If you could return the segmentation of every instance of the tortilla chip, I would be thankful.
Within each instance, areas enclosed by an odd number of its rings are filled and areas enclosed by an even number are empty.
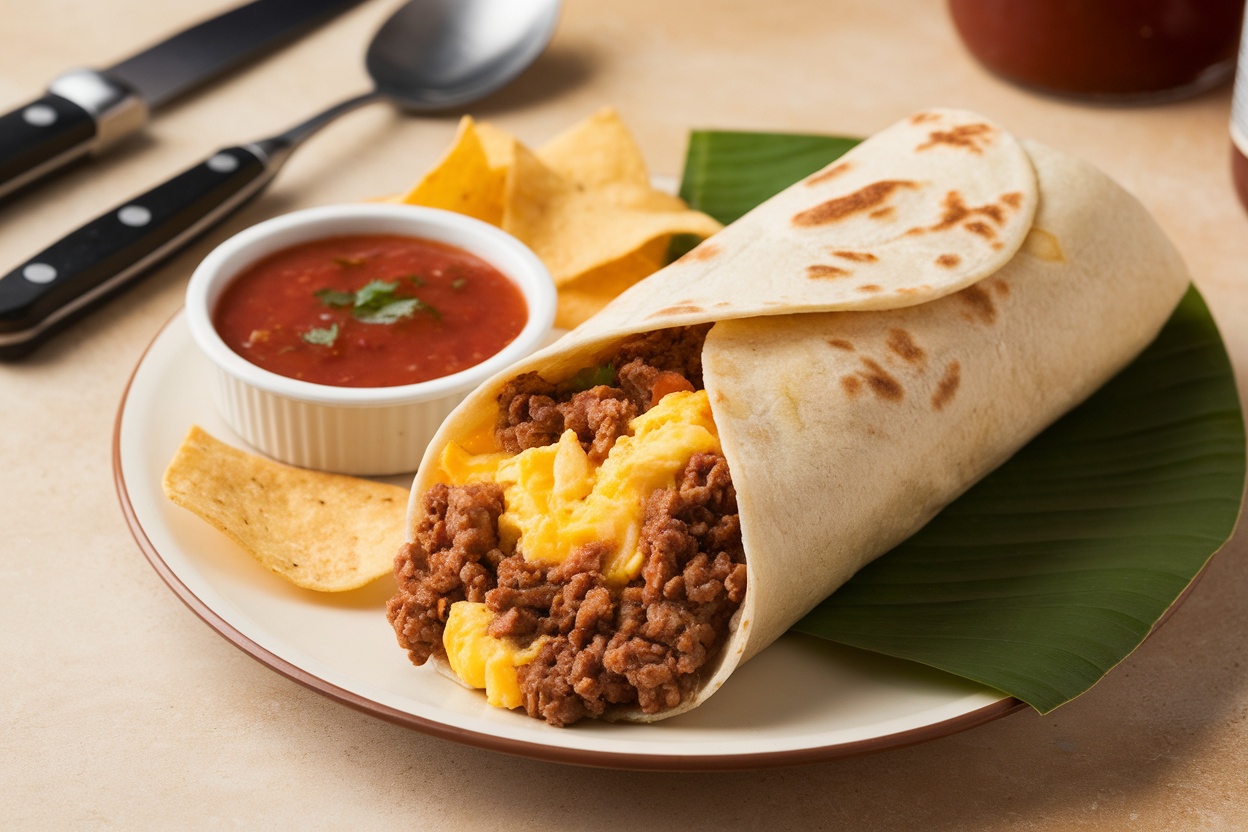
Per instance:
[[[555,326],[571,330],[598,312],[615,297],[639,281],[666,265],[671,240],[670,235],[656,239],[619,259],[594,269],[576,278],[559,288]]]
[[[589,189],[549,168],[532,152],[519,146],[504,192],[503,229],[525,242],[546,265],[559,288],[593,270],[621,259],[662,237],[677,233],[687,233],[705,237],[717,232],[722,226],[708,215],[684,208],[677,198],[634,183],[620,182],[601,188]]]
[[[555,173],[591,189],[608,187],[624,184],[649,189],[650,182],[644,159],[631,134],[613,109],[605,108],[558,135],[536,150],[536,156]]]
[[[516,138],[509,133],[487,122],[475,123],[477,137],[491,167],[495,169],[508,169],[514,160],[515,148],[518,142]]]
[[[442,208],[476,217],[502,228],[528,245],[550,270],[560,294],[559,327],[584,320],[629,286],[666,264],[667,242],[673,234],[692,234],[703,238],[717,232],[722,226],[706,214],[689,210],[681,199],[652,187],[640,149],[616,112],[607,107],[555,137],[534,152],[499,127],[462,118],[454,143],[435,166],[402,198],[403,202]]]
[[[460,122],[455,140],[440,160],[403,198],[403,202],[448,210],[474,217],[497,226],[502,220],[502,195],[506,174],[506,169],[492,165],[475,123],[470,117],[463,117]],[[491,144],[496,155],[503,154],[502,145],[496,133],[491,133]]]
[[[408,489],[363,479],[296,468],[236,449],[193,425],[167,469],[162,484],[165,495],[176,504],[191,511],[227,535],[269,569],[299,587],[324,592],[338,592],[357,588],[392,572],[394,556],[404,541]]]

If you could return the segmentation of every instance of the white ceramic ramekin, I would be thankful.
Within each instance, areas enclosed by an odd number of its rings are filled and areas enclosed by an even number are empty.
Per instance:
[[[199,264],[188,285],[185,312],[192,338],[215,367],[214,399],[225,421],[244,441],[278,460],[303,467],[357,475],[389,475],[415,471],[430,438],[451,410],[480,382],[535,350],[550,335],[557,297],[549,272],[533,252],[513,237],[491,225],[460,214],[416,206],[385,204],[351,204],[319,207],[286,214],[255,225],[222,243]],[[410,385],[375,388],[338,387],[311,383],[278,375],[254,365],[228,347],[212,325],[212,312],[223,290],[236,275],[256,261],[288,247],[321,238],[354,234],[398,234],[420,237],[460,247],[485,260],[515,282],[528,304],[528,321],[519,335],[503,350],[479,364],[450,376]]]

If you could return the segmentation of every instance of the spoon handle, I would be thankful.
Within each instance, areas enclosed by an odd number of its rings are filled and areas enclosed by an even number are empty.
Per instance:
[[[201,163],[92,220],[0,278],[0,359],[22,357],[55,331],[135,282],[151,269],[255,195],[272,179],[284,158],[264,152],[270,148],[263,143],[222,149]]]

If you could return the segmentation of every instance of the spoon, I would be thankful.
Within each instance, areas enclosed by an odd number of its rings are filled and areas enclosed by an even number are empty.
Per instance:
[[[410,0],[380,27],[367,50],[366,66],[375,88],[339,103],[280,134],[244,145],[222,149],[198,165],[90,221],[0,279],[0,360],[25,355],[49,335],[121,290],[257,195],[303,142],[335,119],[365,105],[385,99],[415,113],[449,110],[482,98],[512,81],[538,57],[553,35],[561,0]]]

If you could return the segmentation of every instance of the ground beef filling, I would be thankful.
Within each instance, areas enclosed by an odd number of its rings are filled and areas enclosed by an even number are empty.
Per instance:
[[[567,725],[587,716],[601,716],[611,706],[634,706],[649,714],[676,707],[695,689],[702,671],[722,646],[730,619],[744,596],[746,580],[735,494],[725,458],[708,452],[691,458],[673,487],[652,493],[646,502],[639,547],[645,561],[640,575],[624,587],[609,586],[603,576],[605,545],[581,546],[563,563],[551,566],[526,562],[520,553],[507,555],[499,549],[498,518],[504,509],[502,488],[496,485],[433,486],[423,497],[413,542],[404,546],[396,559],[397,593],[386,610],[401,643],[416,665],[443,654],[442,635],[452,602],[484,602],[494,615],[489,634],[526,644],[547,637],[536,658],[517,671],[527,713],[555,725]],[[521,376],[500,396],[499,440],[510,453],[552,443],[568,428],[576,431],[588,453],[601,461],[632,418],[670,391],[700,388],[701,329],[633,339],[615,354],[615,383],[574,392],[551,386],[536,376]]]

